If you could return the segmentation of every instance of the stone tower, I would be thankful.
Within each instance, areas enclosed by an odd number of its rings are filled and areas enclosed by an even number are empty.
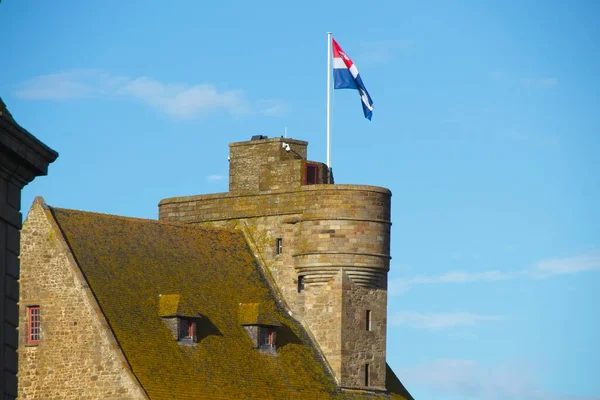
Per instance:
[[[325,164],[307,160],[307,142],[288,138],[267,138],[259,136],[250,141],[230,143],[230,163],[229,192],[223,193],[163,199],[159,205],[159,219],[164,221],[206,225],[234,227],[244,230],[251,245],[266,268],[276,288],[294,316],[308,328],[319,346],[340,387],[353,389],[386,390],[386,356],[387,275],[390,257],[390,207],[391,193],[388,189],[372,186],[327,184],[328,169]]]

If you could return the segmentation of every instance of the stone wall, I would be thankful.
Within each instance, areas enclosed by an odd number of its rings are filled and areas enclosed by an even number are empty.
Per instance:
[[[350,387],[365,387],[364,365],[369,363],[369,387],[385,390],[386,362],[385,356],[386,344],[387,314],[387,291],[383,289],[360,286],[354,284],[349,278],[344,283],[343,310],[342,323],[344,335],[342,354],[342,381]],[[370,331],[366,327],[367,321],[366,314],[367,309],[371,311]]]
[[[296,188],[304,184],[306,179],[306,163],[317,165],[317,184],[327,183],[328,168],[325,164],[317,162],[307,161],[307,142],[288,138],[270,138],[230,144],[229,162],[230,166],[229,173],[229,192],[234,193],[255,193],[260,191]]]
[[[17,124],[0,97],[0,282],[0,351],[0,398],[11,400],[17,397],[18,345],[18,333],[19,267],[19,247],[21,220],[21,189],[37,176],[46,175],[48,165],[56,159],[58,154],[46,146]]]
[[[307,325],[342,387],[364,389],[364,377],[359,374],[367,361],[371,368],[369,389],[385,389],[386,290],[390,256],[390,207],[391,193],[385,188],[357,185],[328,185],[318,184],[251,192],[235,192],[167,199],[159,203],[159,219],[164,221],[239,228],[244,229],[253,243],[283,298],[296,317]],[[372,310],[378,328],[371,332],[361,332],[355,322],[367,309]],[[284,241],[282,254],[277,254],[276,241],[279,237]],[[303,292],[298,291],[298,276],[304,276],[305,288]],[[283,161],[278,166],[293,169],[296,161]]]
[[[229,177],[229,192],[247,192],[258,191],[260,183],[261,177],[265,180],[269,180],[265,175],[265,167],[270,166],[274,166],[281,162],[296,160],[306,160],[307,156],[307,142],[293,139],[275,138],[270,139],[264,139],[235,143],[230,143],[229,164],[230,162]],[[282,180],[291,184],[300,185],[300,179],[293,179],[291,172],[288,168],[283,170],[287,176],[282,176]],[[290,151],[287,151],[283,148],[282,143],[290,144]],[[261,190],[269,189],[264,181]]]
[[[318,286],[307,284],[302,294],[302,298],[304,302],[304,312],[303,316],[318,344],[326,358],[340,385],[348,387],[342,375],[342,343],[344,339],[344,332],[342,331],[343,291],[343,275],[341,270],[324,285]]]
[[[19,399],[142,399],[146,396],[130,369],[84,278],[67,248],[66,244],[48,209],[37,199],[23,226],[22,241],[19,356]],[[38,345],[27,345],[27,306],[40,306],[41,322],[41,339]]]

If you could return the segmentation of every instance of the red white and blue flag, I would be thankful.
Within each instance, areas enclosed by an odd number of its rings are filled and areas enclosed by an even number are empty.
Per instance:
[[[333,53],[333,65],[334,89],[354,89],[359,91],[364,115],[367,119],[371,120],[373,109],[373,102],[367,90],[364,85],[357,68],[353,62],[332,37]]]

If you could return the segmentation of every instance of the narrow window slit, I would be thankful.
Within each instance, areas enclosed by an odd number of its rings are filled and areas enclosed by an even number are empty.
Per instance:
[[[304,275],[300,275],[299,277],[298,275],[298,286],[297,290],[299,294],[300,293],[304,291],[305,287],[305,277]]]

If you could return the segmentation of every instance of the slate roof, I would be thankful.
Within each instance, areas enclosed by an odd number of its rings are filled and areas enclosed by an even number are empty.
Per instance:
[[[122,217],[56,208],[50,209],[135,375],[151,399],[185,399],[196,398],[219,399],[349,399],[381,398],[412,399],[388,367],[388,378],[392,391],[405,394],[376,395],[361,393],[340,392],[304,329],[279,306],[242,234],[235,230],[174,225],[156,221]],[[257,351],[240,323],[240,303],[245,304],[260,304],[252,318],[268,315],[279,323],[277,339],[277,356]],[[176,312],[183,299],[186,311],[203,315],[197,324],[198,344],[186,345],[177,343],[160,316],[160,312]],[[160,294],[180,296],[166,299],[160,306]]]

